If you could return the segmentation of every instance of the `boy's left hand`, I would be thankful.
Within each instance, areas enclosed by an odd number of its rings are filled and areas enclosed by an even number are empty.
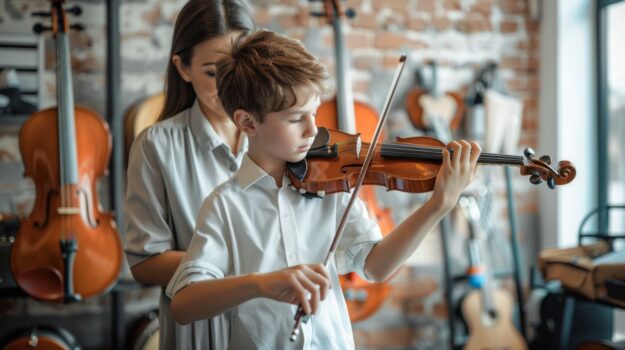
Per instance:
[[[476,169],[477,161],[481,151],[481,147],[475,142],[470,143],[464,140],[450,142],[446,147],[453,148],[453,158],[447,149],[443,149],[443,161],[440,169],[437,175],[432,197],[446,212],[451,211],[456,204],[462,192],[472,182]]]

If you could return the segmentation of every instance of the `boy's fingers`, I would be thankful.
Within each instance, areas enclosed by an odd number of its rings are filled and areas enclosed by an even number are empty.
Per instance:
[[[321,300],[324,300],[327,293],[327,290],[330,286],[330,279],[329,274],[325,268],[322,264],[317,264],[313,265],[309,265],[310,270],[307,271],[307,275],[318,288],[320,293]]]
[[[296,280],[294,283],[295,293],[303,310],[306,315],[309,315],[311,312],[311,308],[310,304],[306,290],[299,281]]]
[[[453,149],[453,154],[451,157],[451,164],[454,169],[458,169],[458,168],[460,164],[460,160],[462,155],[462,151],[461,147],[459,143],[455,141],[451,141],[447,146]]]
[[[450,153],[448,149],[447,148],[443,148],[442,151],[442,159],[443,157],[442,164],[442,168],[449,168],[451,165]]]
[[[462,147],[462,158],[461,162],[466,168],[468,170],[470,165],[471,153],[472,149],[471,144],[469,144],[466,140],[462,140],[458,143],[460,143]]]
[[[316,284],[307,277],[309,276],[302,275],[300,278],[300,282],[303,287],[310,293],[311,311],[314,315],[315,314],[319,304],[319,290]]]
[[[471,162],[476,163],[482,150],[481,149],[480,145],[477,142],[473,141],[470,143],[472,151],[471,156]]]
[[[475,172],[478,166],[476,166],[480,155],[482,150],[480,146],[477,142],[473,141],[471,143],[472,148],[471,161],[471,162],[473,169],[474,174]]]

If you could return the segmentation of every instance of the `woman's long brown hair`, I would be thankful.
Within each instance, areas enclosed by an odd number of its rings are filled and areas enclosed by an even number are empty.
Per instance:
[[[180,55],[181,63],[186,66],[190,65],[194,47],[198,44],[233,31],[251,32],[256,28],[248,8],[243,0],[190,0],[181,10],[177,18],[174,29],[171,51],[167,68],[165,86],[165,103],[158,120],[167,119],[186,109],[191,107],[196,97],[195,93],[191,84],[184,81],[178,72],[171,58],[175,55]]]

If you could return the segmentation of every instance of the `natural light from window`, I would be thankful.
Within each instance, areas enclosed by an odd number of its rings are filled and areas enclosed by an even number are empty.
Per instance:
[[[625,64],[625,20],[625,2],[607,7],[607,73],[608,95],[608,157],[609,167],[608,202],[612,204],[625,204],[625,154],[622,150],[625,150]]]

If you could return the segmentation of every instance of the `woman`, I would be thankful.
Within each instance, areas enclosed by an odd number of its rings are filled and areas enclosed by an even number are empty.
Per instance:
[[[220,104],[215,85],[215,63],[235,37],[254,30],[255,26],[247,7],[241,0],[191,0],[183,7],[176,20],[165,88],[165,103],[159,122],[139,135],[131,149],[127,174],[126,213],[126,254],[134,277],[138,282],[166,286],[181,260],[192,236],[196,216],[203,200],[215,187],[229,178],[235,173],[247,148],[247,141],[227,116]],[[228,339],[228,337],[210,337],[213,332],[228,332],[228,320],[221,318],[193,323],[186,326],[177,325],[171,315],[169,300],[162,292],[159,311],[160,349],[221,349],[227,346],[210,339]]]

